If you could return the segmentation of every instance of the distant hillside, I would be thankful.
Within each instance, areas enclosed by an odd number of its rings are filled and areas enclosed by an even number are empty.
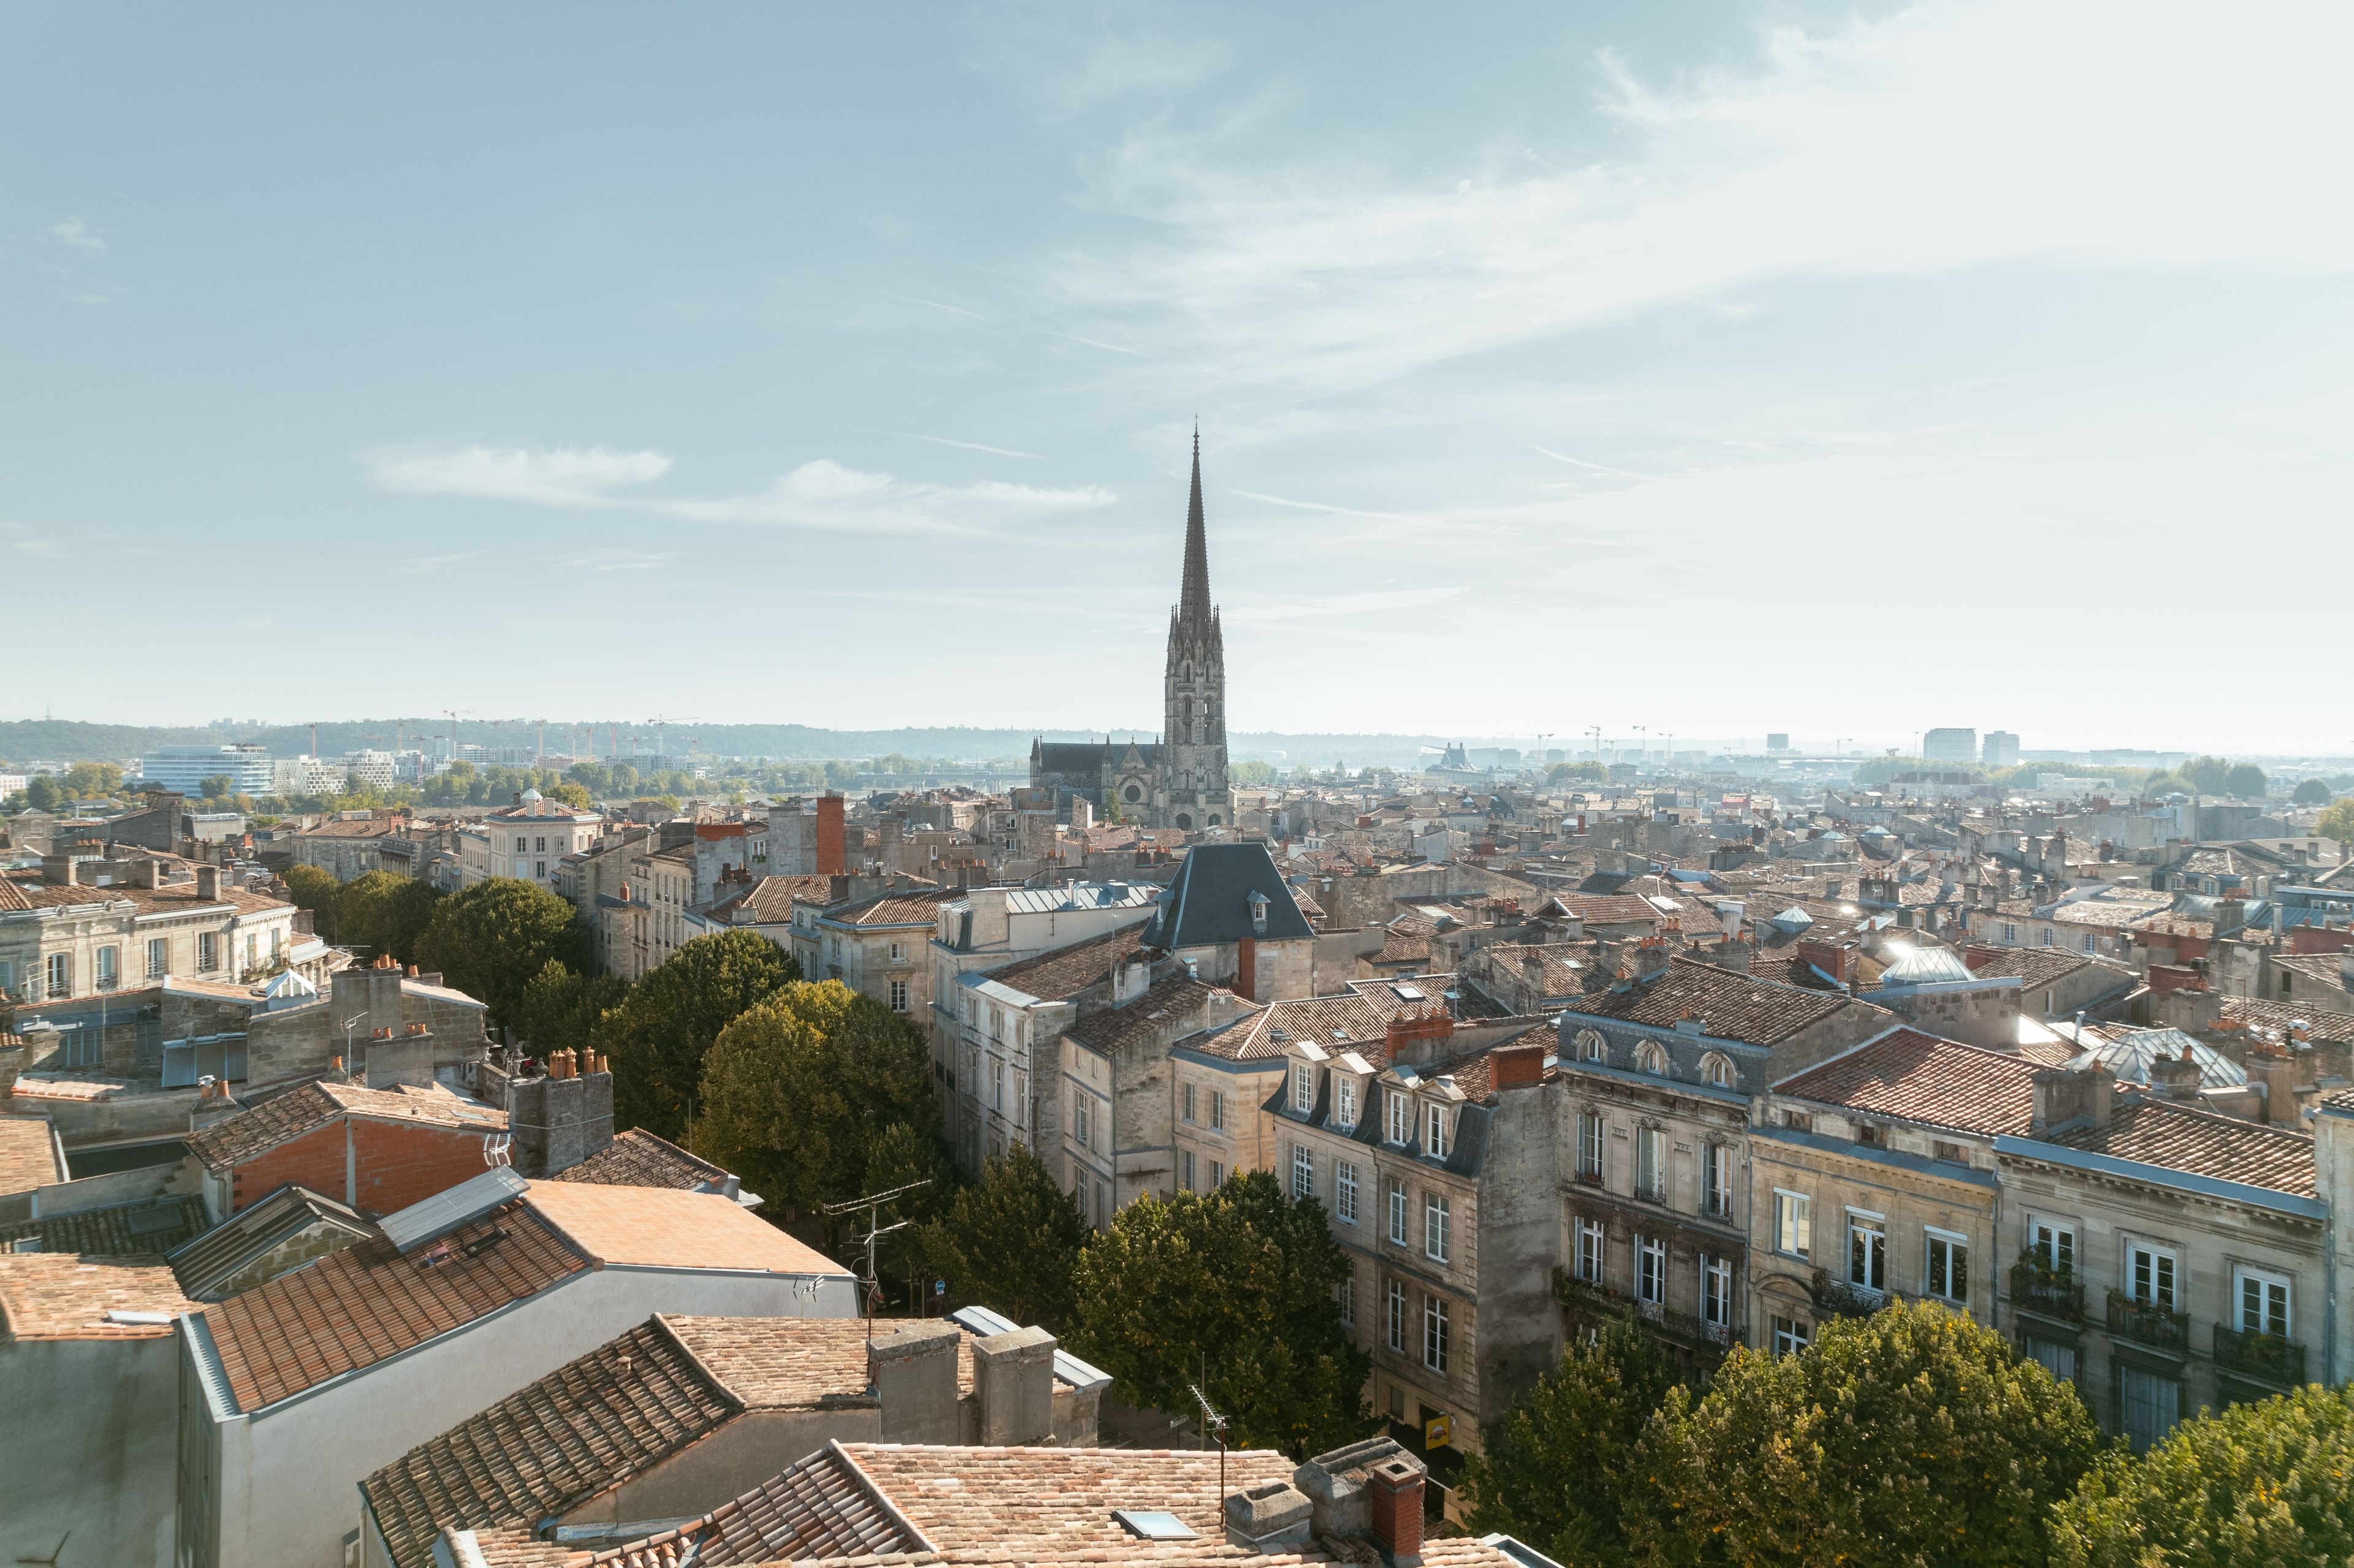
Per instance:
[[[585,753],[603,758],[615,741],[622,757],[637,754],[684,756],[691,748],[711,757],[758,757],[801,761],[860,758],[890,754],[976,761],[1026,757],[1034,736],[1055,741],[1152,738],[1154,730],[990,729],[952,726],[841,731],[798,725],[635,725],[584,722],[545,725],[546,749],[562,755],[578,744]],[[279,756],[302,755],[312,747],[312,726],[136,726],[52,720],[0,722],[0,760],[19,764],[36,761],[126,760],[164,745],[259,743]],[[1458,739],[1473,747],[1525,745],[1509,738],[1347,734],[1235,733],[1229,741],[1235,760],[1261,759],[1285,766],[1411,766],[1423,751]],[[327,757],[453,732],[449,718],[414,717],[321,722],[316,727],[318,751]],[[461,718],[454,727],[458,743],[496,747],[535,747],[543,731],[537,721]]]

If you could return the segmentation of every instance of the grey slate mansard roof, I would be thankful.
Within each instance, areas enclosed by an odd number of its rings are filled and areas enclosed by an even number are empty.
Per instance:
[[[1269,940],[1312,938],[1314,932],[1295,903],[1290,890],[1262,842],[1250,841],[1193,845],[1141,939],[1164,949],[1222,945],[1249,938]],[[1266,929],[1254,930],[1250,900],[1255,893],[1267,903]]]

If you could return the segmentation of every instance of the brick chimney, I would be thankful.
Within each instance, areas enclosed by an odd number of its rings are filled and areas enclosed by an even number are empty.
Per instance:
[[[816,805],[816,871],[817,874],[838,875],[846,874],[844,798],[836,792],[820,796]]]
[[[1492,1086],[1498,1090],[1540,1086],[1543,1082],[1547,1045],[1541,1035],[1536,1042],[1524,1044],[1520,1043],[1496,1047],[1490,1052]]]
[[[1454,1029],[1454,1020],[1442,1007],[1425,1010],[1402,1011],[1388,1021],[1385,1034],[1385,1049],[1391,1065],[1419,1064],[1444,1055]]]
[[[1368,1473],[1367,1487],[1370,1495],[1371,1533],[1375,1546],[1393,1568],[1414,1568],[1421,1563],[1424,1517],[1425,1469],[1403,1453],[1374,1465]]]

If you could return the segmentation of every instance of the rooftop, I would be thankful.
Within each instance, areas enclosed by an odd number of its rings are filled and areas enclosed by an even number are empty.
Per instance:
[[[1841,992],[1803,989],[1676,957],[1648,980],[1621,982],[1570,1001],[1564,1015],[1566,1020],[1585,1016],[1611,1019],[1659,1028],[1672,1028],[1681,1020],[1695,1020],[1708,1036],[1769,1046],[1850,1007],[1869,1007]]]
[[[1264,843],[1256,841],[1199,843],[1191,849],[1146,930],[1146,940],[1164,949],[1225,945],[1245,939],[1275,940],[1310,938],[1315,935]],[[1253,910],[1264,906],[1264,925],[1258,924]]]
[[[0,1116],[0,1193],[27,1192],[42,1186],[68,1180],[48,1118],[43,1116]]]
[[[938,905],[965,897],[963,889],[926,888],[922,889],[902,889],[822,911],[820,917],[829,923],[861,927],[933,927],[938,922]]]
[[[2033,1077],[2045,1065],[2031,1058],[1991,1051],[1937,1037],[1910,1027],[1899,1027],[1775,1086],[1777,1094],[1985,1136],[2026,1134],[2033,1121]]]
[[[72,1212],[0,1224],[0,1252],[34,1241],[41,1252],[111,1256],[166,1254],[203,1231],[207,1224],[202,1199],[191,1193],[148,1201]]]
[[[642,1128],[631,1128],[616,1135],[610,1144],[554,1177],[556,1181],[688,1190],[723,1187],[731,1174]]]
[[[173,1333],[172,1316],[196,1309],[181,1294],[171,1271],[155,1256],[97,1257],[61,1253],[0,1254],[0,1338],[16,1340],[164,1338]],[[160,1316],[161,1322],[139,1320]]]
[[[1114,964],[1137,949],[1141,935],[1139,926],[1129,927],[988,970],[983,978],[1038,1000],[1060,1000],[1109,977]]]
[[[350,1083],[321,1080],[304,1085],[190,1135],[187,1141],[190,1151],[209,1169],[219,1171],[327,1126],[347,1115],[486,1132],[504,1130],[509,1122],[505,1112],[463,1097],[440,1086],[374,1089]]]
[[[2189,1105],[2133,1093],[2117,1097],[2108,1126],[2081,1126],[2055,1134],[2052,1141],[2081,1150],[2215,1179],[2258,1186],[2307,1198],[2317,1196],[2313,1135],[2247,1121]]]
[[[723,1195],[658,1188],[583,1182],[533,1181],[523,1202],[600,1266],[612,1265],[695,1269],[755,1270],[781,1274],[849,1277],[849,1271]]]

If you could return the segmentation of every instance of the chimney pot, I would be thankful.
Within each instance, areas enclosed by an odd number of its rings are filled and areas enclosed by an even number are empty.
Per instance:
[[[1402,1455],[1374,1465],[1368,1473],[1372,1531],[1375,1543],[1394,1568],[1414,1568],[1421,1563],[1424,1509],[1425,1473],[1421,1466]]]

